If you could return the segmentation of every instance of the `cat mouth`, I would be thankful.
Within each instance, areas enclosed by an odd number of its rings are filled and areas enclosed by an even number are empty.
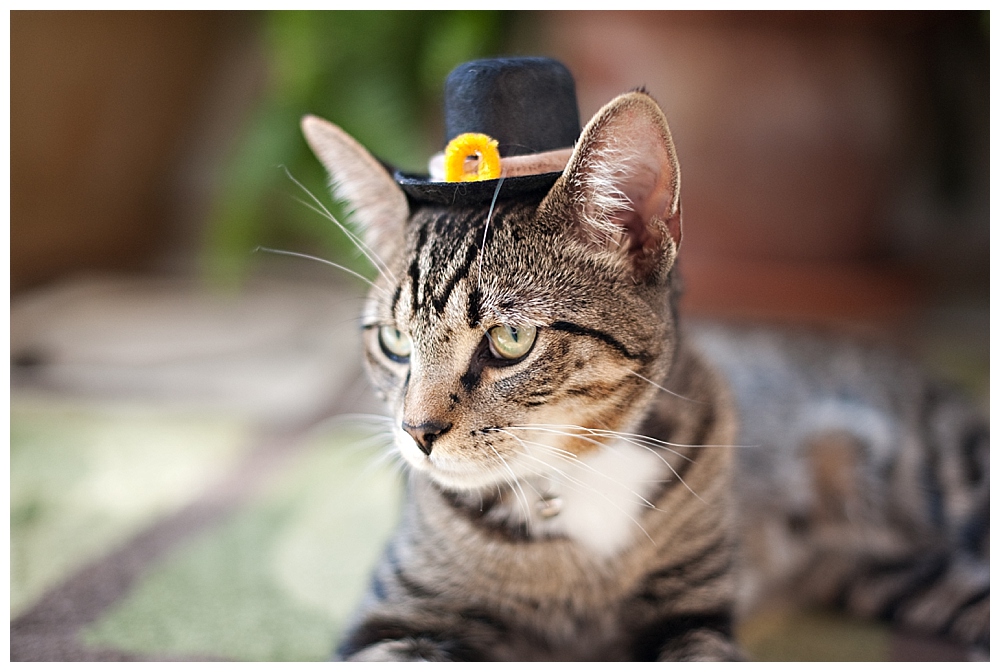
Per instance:
[[[513,481],[521,480],[522,476],[516,473],[504,458],[497,455],[497,459],[488,463],[451,454],[447,451],[435,449],[429,455],[424,453],[410,436],[401,432],[397,437],[397,446],[400,453],[410,467],[430,477],[440,485],[450,489],[461,490],[473,490],[495,487],[500,484],[509,484]]]
[[[441,486],[454,490],[470,491],[496,487],[498,484],[507,483],[514,479],[511,475],[492,467],[485,467],[473,465],[456,465],[452,460],[450,464],[442,464],[429,456],[415,463],[410,460],[409,465],[418,471],[426,474]]]

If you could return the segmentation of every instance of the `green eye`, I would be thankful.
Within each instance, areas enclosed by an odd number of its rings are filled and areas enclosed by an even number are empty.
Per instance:
[[[531,348],[536,338],[536,328],[532,326],[518,326],[500,325],[492,328],[488,331],[489,346],[492,353],[496,358],[511,360],[517,359],[525,355]]]
[[[408,360],[412,350],[412,343],[410,337],[404,332],[392,326],[381,326],[379,329],[379,342],[381,347],[387,356],[396,361],[404,362]]]

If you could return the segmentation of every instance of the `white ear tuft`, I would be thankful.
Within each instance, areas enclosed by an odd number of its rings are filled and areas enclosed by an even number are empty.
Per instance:
[[[333,195],[347,203],[352,213],[352,219],[363,229],[367,244],[384,257],[390,254],[402,240],[404,227],[409,211],[405,195],[385,169],[364,147],[336,125],[313,115],[306,115],[301,122],[302,131],[309,145],[329,173]]]
[[[666,119],[656,102],[646,93],[637,91],[619,96],[603,107],[585,128],[562,177],[545,202],[561,202],[572,210],[571,215],[579,235],[591,245],[612,252],[628,263],[635,278],[644,277],[657,268],[671,264],[680,242],[680,171]]]

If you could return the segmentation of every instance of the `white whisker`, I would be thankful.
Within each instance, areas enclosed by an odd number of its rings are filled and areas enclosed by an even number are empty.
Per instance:
[[[529,444],[544,449],[555,457],[578,466],[583,467],[614,484],[620,486],[640,500],[649,508],[656,510],[656,506],[645,497],[617,480],[595,468],[569,451],[538,442],[529,441],[521,438],[503,429],[496,430],[513,437],[523,445]],[[553,470],[568,479],[573,479],[570,475],[553,466]],[[524,455],[533,459],[539,459],[526,452]],[[586,485],[581,481],[574,479],[579,485]]]
[[[491,445],[486,444],[493,452],[502,465],[510,475],[510,480],[507,481],[509,486],[521,505],[525,520],[530,520],[530,506],[526,495],[521,486],[521,481],[516,475],[506,460]]]
[[[544,471],[535,471],[526,466],[524,467],[539,477],[550,477],[553,472],[561,476],[562,480],[561,484],[579,492],[590,492],[598,495],[623,514],[655,545],[655,542],[640,522],[605,494],[570,475],[538,457],[526,452],[523,456],[544,466]],[[628,491],[637,496],[650,508],[656,509],[639,495],[630,490]],[[548,447],[543,444],[536,444],[529,442],[540,447]]]
[[[656,388],[671,395],[686,401],[698,404],[704,404],[705,402],[689,398],[672,391],[662,386],[640,374],[630,369],[626,369],[627,373],[639,378]]]
[[[288,178],[307,194],[315,203],[318,208],[300,199],[295,199],[319,214],[323,215],[338,227],[355,245],[379,272],[391,280],[393,284],[397,284],[397,279],[388,267],[372,249],[334,217],[326,207],[313,193],[294,177],[286,167],[282,166]]]
[[[609,438],[617,438],[622,441],[643,449],[654,455],[669,469],[682,485],[694,496],[702,501],[701,497],[691,488],[664,456],[659,453],[658,449],[644,444],[631,438],[626,434],[615,432],[611,430],[601,430],[571,425],[530,425],[528,426],[509,426],[510,429],[545,431],[575,438],[585,438],[578,434],[564,431],[558,428],[569,428],[599,436],[605,436]],[[691,458],[662,445],[660,449],[667,451],[691,462]],[[607,446],[614,448],[612,444],[601,444]],[[645,439],[654,440],[650,437],[641,437]]]
[[[560,426],[556,425],[545,426],[541,425],[518,426],[510,427],[516,429],[543,431],[573,438],[582,439],[603,447],[609,445],[605,443],[574,432],[568,432],[561,428],[578,430],[594,436],[606,438],[615,438],[639,447],[649,450],[656,450],[652,447],[644,444],[638,439],[648,439],[652,441],[651,437],[644,437],[637,435],[633,438],[626,434],[607,430],[594,429],[571,425]],[[691,458],[666,446],[655,446],[672,453],[685,460],[692,461]]]
[[[400,474],[404,472],[407,466],[396,446],[393,437],[388,437],[389,441],[368,463],[361,472],[363,474],[368,474],[386,466],[392,469],[394,473]]]
[[[542,423],[518,427],[522,429],[546,428],[557,429],[572,429],[596,435],[623,438],[631,438],[651,443],[666,449],[671,448],[697,449],[704,448],[747,448],[760,447],[756,445],[718,444],[684,444],[670,442],[650,436],[601,428],[590,428],[576,425],[564,424],[546,424]],[[691,459],[675,451],[670,451],[686,459]]]
[[[254,253],[260,251],[276,254],[297,257],[315,261],[329,265],[345,272],[361,280],[376,290],[388,296],[388,291],[377,285],[369,279],[351,269],[331,261],[307,254],[258,246],[254,249]]]
[[[381,414],[369,413],[345,413],[333,417],[328,421],[338,424],[356,423],[361,424],[373,424],[391,426],[395,425],[395,419],[391,416]]]
[[[496,202],[505,177],[501,175],[494,192],[486,220],[482,242],[480,246],[478,263],[477,280],[477,286],[481,291],[482,285],[481,281],[482,277],[482,263],[487,236],[490,224],[494,211]]]

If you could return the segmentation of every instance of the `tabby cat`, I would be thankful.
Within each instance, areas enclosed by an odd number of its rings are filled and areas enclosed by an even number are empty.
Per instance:
[[[733,621],[762,595],[781,590],[949,637],[989,653],[988,511],[989,441],[987,423],[959,400],[887,353],[805,339],[783,341],[757,333],[680,329],[675,307],[679,289],[675,264],[681,240],[678,161],[664,115],[651,96],[639,89],[612,100],[586,125],[560,178],[541,198],[496,199],[485,206],[412,205],[382,164],[339,128],[314,116],[303,119],[304,134],[331,176],[335,194],[350,205],[381,271],[364,310],[363,327],[368,371],[395,418],[395,443],[409,467],[404,517],[372,578],[370,590],[336,655],[351,660],[729,660],[743,657],[733,637]]]

